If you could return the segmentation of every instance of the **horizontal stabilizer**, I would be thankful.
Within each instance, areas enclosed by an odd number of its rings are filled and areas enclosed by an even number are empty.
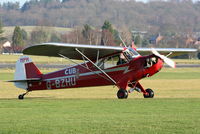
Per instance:
[[[29,78],[31,79],[18,80],[11,80],[6,82],[21,82],[34,81],[41,81],[41,78]]]

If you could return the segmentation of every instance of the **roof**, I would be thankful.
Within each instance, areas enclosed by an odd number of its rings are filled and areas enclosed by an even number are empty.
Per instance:
[[[6,47],[11,47],[11,43],[8,41],[7,41],[1,46]]]

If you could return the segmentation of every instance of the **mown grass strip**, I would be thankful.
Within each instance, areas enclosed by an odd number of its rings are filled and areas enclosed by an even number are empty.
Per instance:
[[[98,134],[102,133],[109,134],[134,133],[153,133],[180,133],[184,134],[191,133],[200,133],[199,122],[200,124],[200,115],[198,111],[200,110],[200,99],[130,99],[126,100],[108,99],[41,99],[35,98],[37,99],[28,99],[23,101],[15,100],[0,100],[0,122],[1,133],[7,134],[10,133],[23,134],[27,133],[32,134],[38,133],[47,134],[52,134],[56,133],[61,134],[77,134],[75,133],[84,134]]]

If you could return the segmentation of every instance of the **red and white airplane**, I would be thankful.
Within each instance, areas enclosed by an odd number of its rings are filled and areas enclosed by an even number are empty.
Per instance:
[[[22,94],[17,97],[22,100],[26,94],[31,91],[42,90],[46,90],[70,88],[87,87],[97,86],[114,85],[118,87],[117,97],[120,99],[125,99],[128,97],[128,93],[130,93],[135,90],[139,92],[143,93],[144,98],[153,98],[154,94],[153,90],[149,89],[144,89],[139,82],[142,78],[149,77],[160,71],[162,69],[164,62],[170,66],[170,67],[175,68],[175,62],[163,55],[175,56],[198,51],[196,49],[166,48],[158,48],[154,49],[150,48],[137,48],[136,52],[136,48],[126,47],[103,46],[89,45],[67,44],[59,43],[43,43],[43,44],[31,46],[23,50],[23,54],[45,56],[61,57],[69,60],[75,63],[77,62],[74,60],[83,60],[83,63],[74,65],[55,72],[44,74],[36,67],[32,61],[28,56],[24,56],[20,57],[16,64],[16,71],[14,76],[14,80],[9,82],[14,82],[15,86],[26,90],[26,93]],[[148,56],[141,56],[146,55]]]

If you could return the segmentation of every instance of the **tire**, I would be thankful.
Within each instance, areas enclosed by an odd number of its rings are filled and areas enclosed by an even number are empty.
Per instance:
[[[127,90],[123,89],[119,89],[121,90],[118,90],[117,95],[118,99],[127,99],[128,98],[128,94]]]
[[[145,91],[149,94],[145,95],[147,94],[143,94],[144,96],[144,98],[153,98],[154,96],[154,91],[151,89],[146,89]]]
[[[24,99],[24,95],[19,95],[18,98],[19,100],[23,100]]]

